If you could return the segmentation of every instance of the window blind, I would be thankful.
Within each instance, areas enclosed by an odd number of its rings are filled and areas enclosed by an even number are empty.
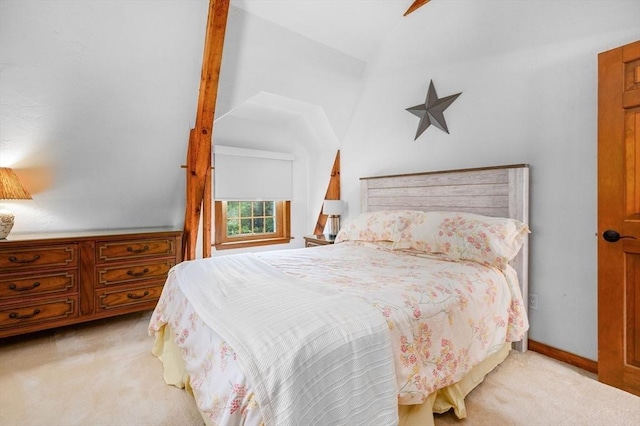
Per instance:
[[[271,200],[276,201],[292,199],[292,172],[294,156],[292,154],[239,148],[215,145],[214,150],[214,199],[222,201],[238,201]]]

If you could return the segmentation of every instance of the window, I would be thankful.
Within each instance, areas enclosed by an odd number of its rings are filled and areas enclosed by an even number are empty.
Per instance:
[[[214,185],[213,189],[215,238],[214,247],[218,249],[238,248],[262,245],[287,243],[291,240],[290,221],[290,201],[275,201],[274,200],[292,200],[292,177],[294,155],[287,153],[282,153],[216,145],[214,153]]]
[[[289,243],[290,239],[290,201],[215,201],[215,249],[239,248],[271,244]]]

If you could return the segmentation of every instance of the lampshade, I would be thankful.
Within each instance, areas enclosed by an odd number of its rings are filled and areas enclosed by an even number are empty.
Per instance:
[[[6,168],[2,167],[0,170],[0,199],[12,199],[16,200],[25,199],[32,199],[31,195],[28,192],[23,186],[16,174],[15,174],[11,168]]]
[[[343,202],[340,200],[324,200],[323,209],[323,214],[331,216],[340,216],[343,212]]]
[[[28,192],[23,186],[17,176],[11,168],[0,168],[0,200],[17,200],[32,199],[31,195]],[[13,227],[14,223],[14,215],[10,211],[0,208],[0,239],[5,239],[8,235]]]

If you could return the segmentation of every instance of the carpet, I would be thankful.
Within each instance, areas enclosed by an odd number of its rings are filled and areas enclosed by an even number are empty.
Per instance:
[[[203,425],[194,401],[185,391],[167,385],[162,381],[162,364],[150,353],[153,342],[146,330],[151,313],[146,312],[4,339],[0,343],[0,426],[35,426],[186,425]],[[507,360],[485,378],[484,382],[467,397],[467,418],[459,421],[451,412],[436,416],[436,425],[512,425],[623,426],[640,424],[640,398],[596,381],[593,375],[531,351],[524,354],[512,351]]]

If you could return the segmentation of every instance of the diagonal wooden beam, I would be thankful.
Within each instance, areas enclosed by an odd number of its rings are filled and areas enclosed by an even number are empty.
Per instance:
[[[183,242],[183,260],[191,260],[195,258],[199,224],[204,202],[208,202],[210,206],[204,206],[204,210],[210,212],[211,197],[205,197],[205,189],[211,188],[212,175],[210,171],[211,165],[213,124],[224,41],[230,0],[210,0],[209,7],[198,101],[195,125],[190,134],[187,156],[186,203]]]
[[[340,200],[340,152],[338,149],[331,172],[331,176],[324,200]],[[314,234],[318,235],[323,233],[328,216],[323,214],[321,208],[314,231]]]
[[[415,0],[413,3],[407,10],[404,14],[403,16],[407,16],[408,15],[422,6],[429,2],[431,0]]]

